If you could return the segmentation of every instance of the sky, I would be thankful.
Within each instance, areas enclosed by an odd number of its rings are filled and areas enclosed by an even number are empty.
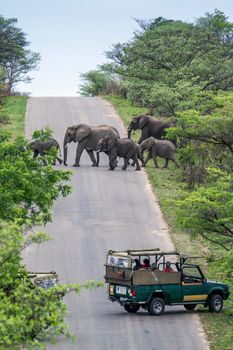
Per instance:
[[[41,60],[38,70],[29,74],[33,79],[30,84],[19,83],[15,90],[29,93],[33,96],[78,96],[79,86],[81,80],[79,75],[94,69],[99,65],[106,62],[105,52],[111,50],[113,44],[127,42],[133,37],[133,33],[139,28],[134,19],[153,19],[160,16],[171,19],[179,19],[184,21],[191,22],[208,12],[212,13],[216,9],[223,11],[233,23],[233,0],[227,0],[98,0],[5,0],[1,0],[0,15],[6,18],[18,18],[17,27],[21,28],[30,42],[30,50],[41,53]]]

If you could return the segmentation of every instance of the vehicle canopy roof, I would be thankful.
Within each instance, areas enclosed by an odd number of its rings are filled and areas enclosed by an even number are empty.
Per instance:
[[[184,264],[187,259],[195,258],[199,258],[198,256],[194,256],[181,253],[180,253],[176,251],[162,251],[158,248],[153,248],[149,249],[130,249],[123,251],[124,250],[119,251],[111,250],[108,251],[107,256],[111,255],[128,258],[134,259],[134,257],[139,256],[137,257],[144,256],[155,256],[159,257],[168,255],[169,256],[177,256],[177,261],[178,259],[181,264]]]

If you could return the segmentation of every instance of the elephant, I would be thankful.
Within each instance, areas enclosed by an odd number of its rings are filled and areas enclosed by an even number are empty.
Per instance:
[[[45,141],[33,140],[28,144],[29,148],[33,151],[33,158],[36,158],[38,155],[43,156],[45,155],[46,151],[48,151],[52,148],[55,147],[58,152],[58,149],[61,156],[60,147],[58,143],[54,138],[51,138]],[[55,164],[56,162],[56,158],[61,165],[62,162],[62,159],[58,156],[57,155],[54,163]]]
[[[138,149],[136,144],[131,140],[127,138],[118,138],[109,136],[105,136],[99,140],[97,147],[97,152],[107,152],[109,157],[109,170],[114,170],[117,165],[117,157],[123,157],[124,159],[124,164],[122,168],[122,170],[126,170],[129,163],[129,160],[132,159],[136,164],[136,169],[134,170],[141,170],[138,160]]]
[[[72,165],[75,167],[80,167],[80,158],[82,153],[85,148],[92,162],[92,166],[98,166],[98,165],[93,152],[97,150],[97,144],[99,140],[105,136],[111,136],[117,138],[121,137],[118,132],[114,127],[107,125],[94,126],[90,126],[86,124],[79,124],[77,125],[71,126],[67,128],[64,138],[63,146],[64,152],[64,165],[67,165],[66,160],[67,162],[67,151],[68,143],[73,142],[78,142],[76,153],[75,163]]]
[[[144,163],[141,165],[145,167],[148,161],[152,158],[153,158],[155,167],[158,168],[157,160],[157,156],[166,159],[165,163],[164,168],[167,168],[169,160],[173,161],[178,168],[179,166],[175,158],[175,154],[176,150],[174,145],[171,141],[167,140],[160,140],[156,139],[153,137],[149,137],[140,144],[140,148],[142,153],[146,150],[148,151],[148,156]]]
[[[170,127],[173,126],[173,123],[169,121],[163,121],[159,119],[157,119],[149,115],[140,115],[132,118],[132,120],[128,127],[128,137],[130,140],[132,130],[142,129],[141,130],[141,136],[138,141],[137,143],[140,144],[144,140],[151,136],[155,137],[155,138],[159,139],[166,134],[165,129]]]

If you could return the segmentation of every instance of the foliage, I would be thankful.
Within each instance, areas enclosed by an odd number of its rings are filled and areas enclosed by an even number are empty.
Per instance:
[[[7,19],[0,15],[0,45],[1,49],[0,56],[0,64],[4,76],[0,81],[5,84],[5,90],[10,94],[15,84],[22,81],[25,82],[30,82],[31,78],[27,75],[31,70],[35,70],[40,60],[40,57],[38,53],[33,52],[28,49],[29,43],[26,39],[26,35],[21,29],[16,27],[17,19],[13,18]]]
[[[8,130],[0,130],[0,159],[1,163],[0,178],[0,262],[0,312],[1,316],[0,339],[0,345],[10,349],[18,349],[22,346],[39,347],[38,340],[46,332],[54,336],[64,333],[70,335],[64,320],[65,306],[56,291],[33,288],[29,280],[21,259],[21,251],[31,244],[40,242],[49,239],[43,232],[32,232],[32,226],[44,224],[51,220],[51,210],[53,202],[60,195],[66,196],[70,192],[70,188],[66,183],[70,177],[70,173],[66,171],[59,171],[52,168],[49,156],[48,165],[44,165],[39,159],[33,159],[30,151],[22,152],[22,146],[27,142],[24,138],[18,137],[13,141]]]
[[[0,191],[1,195],[0,208],[0,218],[8,221],[17,220],[21,225],[28,221],[32,225],[44,224],[51,220],[51,208],[53,201],[57,199],[60,194],[66,196],[70,191],[70,187],[62,182],[70,179],[70,173],[66,171],[56,170],[51,166],[52,159],[48,157],[47,161],[49,165],[45,166],[39,158],[33,159],[30,151],[22,152],[21,149],[27,142],[22,138],[17,138],[14,142],[10,140],[9,134],[1,132],[0,155],[1,164],[0,177]]]
[[[116,93],[120,93],[120,81],[118,77],[116,75],[102,71],[101,69],[96,69],[98,70],[92,70],[87,72],[80,75],[82,80],[83,80],[83,84],[80,85],[80,91],[81,95],[88,96],[96,96],[100,95]]]
[[[38,140],[42,142],[47,140],[48,139],[52,137],[52,130],[48,127],[50,126],[45,126],[47,127],[40,129],[42,130],[35,130],[32,135],[32,138]]]
[[[4,70],[2,66],[0,64],[0,105],[2,102],[2,96],[4,93],[5,88],[4,79]]]
[[[207,167],[217,167],[227,172],[232,172],[233,141],[232,137],[233,119],[233,112],[232,93],[221,93],[215,95],[208,102],[208,106],[209,114],[203,114],[196,110],[187,110],[177,114],[176,125],[174,128],[170,128],[167,133],[167,137],[171,139],[176,139],[179,146],[178,150],[179,158],[183,173],[183,177],[187,181],[189,189],[194,189],[196,185],[199,185],[206,182],[207,171]]]
[[[28,240],[25,236],[24,229],[16,224],[5,223],[1,220],[0,225],[0,244],[1,248],[0,259],[0,312],[1,316],[0,337],[0,348],[9,349],[21,349],[22,347],[33,349],[44,349],[45,345],[40,341],[48,339],[54,341],[59,334],[72,338],[72,336],[67,325],[64,320],[67,308],[62,299],[64,295],[72,291],[80,294],[81,288],[93,288],[103,285],[99,282],[89,281],[82,285],[77,284],[73,285],[62,285],[47,289],[37,287],[32,283],[26,270],[22,263],[20,251],[28,245]],[[35,241],[41,238],[41,233],[33,234]]]
[[[0,106],[0,125],[3,124],[3,125],[8,124],[9,124],[9,117],[4,108]]]
[[[148,109],[135,106],[128,100],[127,99],[123,99],[122,97],[114,95],[107,95],[109,96],[104,96],[106,100],[107,100],[114,105],[114,106],[117,110],[119,114],[124,116],[124,120],[127,124],[127,127],[130,122],[131,122],[132,116],[136,116],[140,114],[144,114],[148,113]]]
[[[218,150],[222,150],[222,152],[228,152],[233,153],[233,140],[232,136],[233,120],[233,103],[228,100],[229,95],[225,96],[225,101],[221,101],[223,106],[218,106],[212,113],[203,116],[198,112],[194,110],[189,110],[179,114],[177,120],[177,127],[170,131],[171,138],[175,136],[180,139],[198,140],[198,141],[212,144],[217,146]]]
[[[209,173],[208,186],[199,186],[196,190],[189,194],[185,194],[185,197],[181,200],[177,201],[179,220],[184,228],[188,229],[192,233],[193,237],[200,235],[211,242],[219,245],[227,250],[232,250],[233,248],[233,179],[232,175],[217,169],[209,169]]]
[[[105,65],[101,68],[121,76],[127,92],[127,97],[135,103],[147,107],[164,116],[175,115],[180,111],[193,108],[198,109],[202,101],[208,100],[209,91],[215,91],[219,89],[226,90],[232,88],[233,78],[232,51],[233,44],[232,39],[232,23],[228,22],[226,16],[221,12],[217,10],[212,14],[208,14],[204,17],[197,19],[195,23],[188,23],[180,21],[168,20],[160,17],[150,21],[138,21],[142,31],[135,32],[132,41],[125,43],[118,43],[113,46],[112,50],[106,53],[107,58],[113,62]]]

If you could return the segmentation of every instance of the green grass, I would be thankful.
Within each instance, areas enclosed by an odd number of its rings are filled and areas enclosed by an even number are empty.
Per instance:
[[[27,101],[27,97],[21,96],[10,96],[5,98],[4,97],[4,102],[3,107],[4,111],[9,117],[9,119],[10,123],[6,125],[7,129],[8,129],[12,132],[14,136],[23,136],[24,134],[25,117]]]
[[[218,256],[218,250],[202,239],[191,240],[190,236],[179,228],[177,222],[175,214],[175,208],[174,201],[178,199],[185,187],[185,183],[180,181],[180,175],[174,164],[169,164],[169,170],[162,170],[163,160],[158,162],[160,169],[155,169],[152,160],[147,164],[146,171],[150,182],[159,202],[164,218],[169,226],[171,237],[177,250],[180,252],[207,257],[207,259],[200,259],[197,261],[201,266],[204,273],[211,279],[216,279],[224,282],[229,282],[223,274],[218,273],[218,263],[208,263],[210,256]],[[230,299],[224,302],[224,306],[223,311],[219,314],[212,314],[202,307],[198,308],[200,316],[212,350],[229,350],[233,348],[233,301],[232,294]],[[148,112],[145,108],[132,107],[128,101],[116,96],[105,96],[105,99],[111,103],[127,127],[133,115],[137,115]],[[140,132],[137,131],[131,135],[136,142],[139,138]]]

